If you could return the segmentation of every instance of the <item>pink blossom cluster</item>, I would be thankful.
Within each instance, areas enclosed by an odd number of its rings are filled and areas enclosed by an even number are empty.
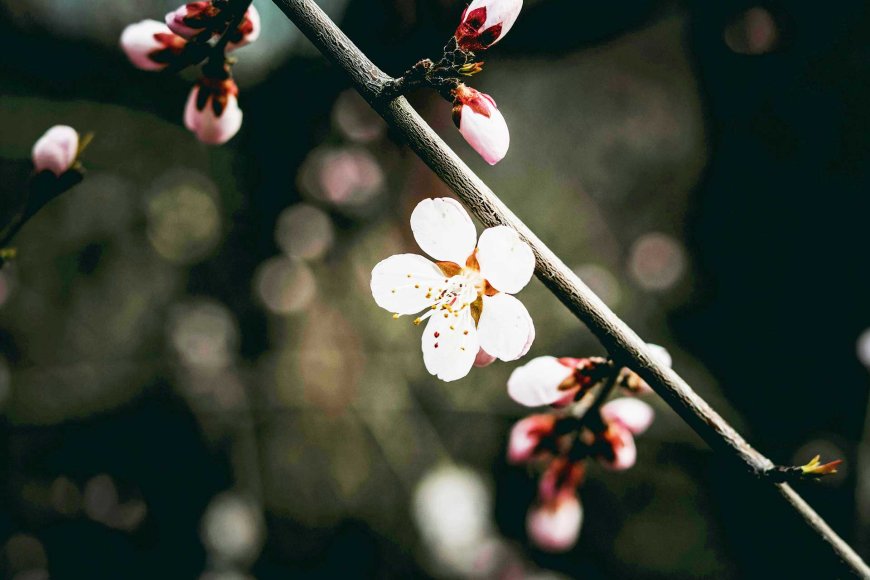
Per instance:
[[[493,98],[459,82],[451,92],[454,101],[453,120],[463,137],[491,166],[504,159],[509,147],[510,137],[507,125]],[[463,12],[460,23],[454,34],[453,40],[458,48],[473,55],[486,50],[503,38],[514,24],[522,8],[522,0],[473,0]],[[471,68],[469,74],[480,71],[480,64]]]
[[[126,26],[120,38],[121,47],[135,67],[148,71],[178,70],[209,59],[202,69],[203,73],[190,92],[183,115],[184,124],[202,142],[215,145],[222,144],[234,137],[241,127],[243,115],[238,103],[239,90],[230,73],[230,63],[224,55],[257,40],[260,34],[260,17],[255,7],[251,4],[243,14],[236,15],[226,1],[211,0],[188,3],[166,14],[164,22],[146,20]]]
[[[583,511],[578,492],[591,458],[608,470],[619,471],[631,468],[636,463],[637,453],[634,437],[644,432],[654,420],[653,407],[633,396],[648,392],[650,387],[630,369],[616,367],[603,358],[570,358],[538,357],[513,372],[508,382],[509,395],[516,401],[527,406],[551,405],[557,411],[529,416],[514,424],[509,438],[507,458],[511,464],[527,466],[540,473],[537,500],[528,512],[526,526],[529,539],[544,551],[558,552],[568,550],[576,543],[582,525]],[[620,396],[602,404],[601,393],[607,394],[612,386],[632,396]],[[650,344],[662,362],[670,361],[665,350]],[[595,400],[585,405],[588,397]]]

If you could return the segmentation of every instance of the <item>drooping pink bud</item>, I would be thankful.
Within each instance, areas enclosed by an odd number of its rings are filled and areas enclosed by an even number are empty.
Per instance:
[[[166,25],[176,34],[184,38],[189,39],[196,35],[211,25],[219,14],[219,10],[216,9],[210,1],[197,1],[187,3],[168,13],[165,18]]]
[[[238,88],[235,82],[230,78],[218,79],[202,77],[192,89],[185,108],[184,117],[185,126],[196,135],[199,140],[205,143],[215,145],[223,144],[232,138],[240,130],[243,114],[238,105]]]
[[[585,476],[585,462],[572,460],[563,456],[559,456],[552,459],[539,480],[538,487],[538,499],[544,503],[552,502],[564,495],[575,495]]]
[[[154,71],[164,69],[175,60],[184,50],[186,43],[185,39],[175,34],[164,24],[154,20],[144,20],[127,26],[122,33],[120,40],[121,47],[134,66],[143,70]]]
[[[546,356],[533,359],[524,365],[515,369],[509,378],[507,384],[509,396],[515,401],[523,405],[531,407],[553,404],[575,393],[578,386],[574,377],[574,367],[562,362],[569,359],[560,359],[550,356]]]
[[[509,148],[510,138],[508,127],[494,100],[490,96],[468,87],[460,83],[453,92],[454,96],[453,117],[454,122],[465,139],[483,158],[489,165],[494,165],[504,158]]]
[[[473,51],[480,51],[485,50],[497,42],[508,32],[515,22],[522,8],[522,0],[473,0],[463,13],[460,24],[454,35],[458,45],[462,48]]]
[[[78,154],[79,142],[79,135],[71,126],[59,125],[51,128],[41,137],[35,143],[32,150],[32,159],[36,172],[49,171],[59,176],[69,170],[74,164]]]
[[[227,50],[230,51],[237,49],[252,43],[259,38],[261,30],[261,21],[259,13],[252,4],[247,11],[243,20],[235,31],[231,33]]]
[[[210,30],[213,36],[222,35],[227,26],[227,19],[211,2],[199,1],[185,4],[177,9],[168,13],[165,18],[166,24],[174,33],[187,39],[191,38],[206,30]],[[229,40],[226,50],[231,51],[254,42],[260,36],[261,24],[260,14],[252,4],[246,12],[242,21],[235,30],[229,33]]]
[[[618,422],[614,422],[609,425],[607,429],[602,435],[603,440],[606,444],[606,451],[599,456],[599,460],[604,467],[617,471],[626,470],[632,467],[636,463],[637,452],[633,436],[627,427]]]
[[[527,462],[534,454],[538,446],[544,438],[552,434],[556,421],[556,416],[540,414],[527,417],[517,422],[512,428],[508,445],[507,457],[509,462],[513,464],[521,464]]]
[[[569,549],[576,543],[583,520],[583,512],[581,504],[575,495],[563,495],[553,502],[549,502],[537,505],[531,508],[528,514],[526,524],[528,536],[533,543],[543,550],[554,552],[563,552]]]
[[[637,435],[643,433],[650,425],[654,418],[654,412],[651,406],[644,402],[634,398],[625,397],[612,400],[602,406],[600,412],[602,419],[607,423],[617,422],[626,428],[633,434]]]

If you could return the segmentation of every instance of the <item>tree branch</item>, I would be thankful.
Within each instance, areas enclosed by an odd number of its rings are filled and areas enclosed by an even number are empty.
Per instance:
[[[656,362],[641,338],[609,309],[488,187],[444,142],[403,98],[384,99],[382,93],[395,82],[364,55],[312,0],[272,0],[329,60],[349,76],[354,86],[369,103],[456,195],[486,227],[505,225],[512,227],[529,243],[536,255],[536,275],[576,317],[586,324],[608,351],[615,364],[629,367],[636,372],[716,451],[739,462],[764,485],[774,485],[780,495],[844,564],[844,570],[853,575],[870,578],[870,569],[853,549],[837,535],[817,513],[787,484],[774,482],[763,476],[775,467],[772,461],[756,450],[674,371]]]

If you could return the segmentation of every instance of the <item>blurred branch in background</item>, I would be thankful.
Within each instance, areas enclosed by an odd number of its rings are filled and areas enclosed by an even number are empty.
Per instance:
[[[273,0],[281,9],[326,56],[349,75],[358,91],[411,146],[414,150],[486,226],[510,225],[533,247],[537,260],[537,275],[564,304],[593,331],[615,360],[636,370],[679,414],[697,432],[715,449],[739,461],[750,472],[761,479],[774,468],[773,463],[753,448],[675,373],[658,363],[647,351],[646,344],[623,322],[508,209],[500,200],[456,155],[431,129],[403,98],[387,101],[382,98],[384,88],[392,84],[392,79],[365,57],[316,4],[309,0]],[[859,576],[870,576],[870,569],[863,561],[794,490],[784,483],[774,483],[780,496],[797,512],[822,541],[828,544],[844,565],[844,571]]]

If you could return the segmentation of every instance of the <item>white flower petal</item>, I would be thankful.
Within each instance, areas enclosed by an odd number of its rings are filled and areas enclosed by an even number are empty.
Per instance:
[[[534,272],[535,262],[534,254],[528,244],[522,240],[514,230],[506,226],[498,226],[484,230],[478,243],[476,258],[480,266],[482,276],[494,287],[499,291],[514,294],[518,292],[528,284]]]
[[[425,365],[429,373],[444,381],[453,381],[465,377],[471,369],[479,350],[478,337],[469,308],[465,308],[456,316],[449,312],[439,310],[433,313],[422,336],[422,347]]]
[[[428,259],[415,254],[402,254],[392,256],[378,263],[372,271],[371,286],[372,295],[379,306],[395,314],[414,314],[433,304],[440,290],[436,291],[444,282],[444,276],[438,267]]]
[[[564,365],[557,358],[550,356],[536,357],[526,364],[514,370],[507,383],[509,396],[515,401],[525,406],[534,407],[551,404],[566,396],[566,391],[560,390],[559,386],[574,373],[574,369]]]
[[[488,353],[504,361],[516,360],[525,354],[530,346],[530,341],[534,336],[534,326],[531,318],[523,304],[514,297],[507,294],[500,293],[493,296],[483,296],[483,306],[480,318],[478,322],[478,332],[480,336],[480,346]]]
[[[439,261],[451,261],[463,267],[474,250],[476,241],[476,229],[467,212],[457,201],[449,198],[437,198],[422,200],[413,211],[410,220],[415,239],[422,250]]]
[[[633,434],[641,434],[649,427],[654,418],[654,412],[651,406],[640,400],[627,397],[612,400],[602,406],[600,410],[601,416],[606,422],[619,422]]]

